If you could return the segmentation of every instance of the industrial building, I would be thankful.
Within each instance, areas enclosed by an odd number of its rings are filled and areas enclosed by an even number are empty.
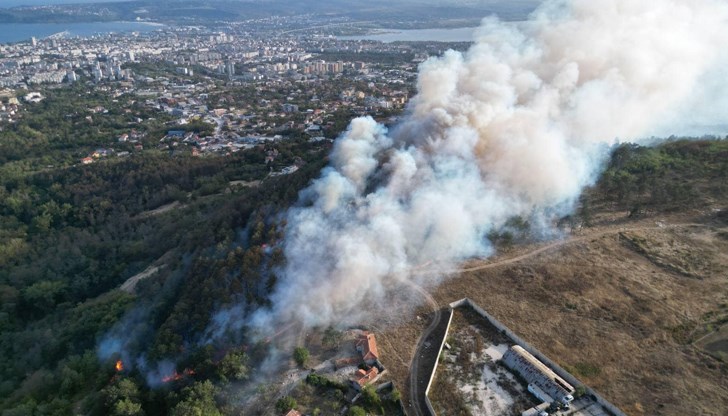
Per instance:
[[[526,380],[529,385],[528,390],[546,403],[556,401],[567,404],[573,400],[574,389],[571,385],[531,354],[518,345],[514,345],[503,355],[503,361],[507,367],[513,370]]]

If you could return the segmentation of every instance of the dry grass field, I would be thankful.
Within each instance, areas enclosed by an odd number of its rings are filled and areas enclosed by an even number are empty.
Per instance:
[[[728,225],[712,212],[670,216],[663,215],[631,220],[621,213],[601,218],[597,227],[586,228],[556,241],[530,245],[519,245],[493,259],[472,262],[462,267],[468,271],[459,273],[429,291],[440,306],[464,297],[472,299],[524,338],[599,392],[630,415],[678,415],[693,414],[723,416],[728,408],[728,364],[720,360],[728,343],[724,326],[728,310]],[[382,354],[396,383],[405,387],[407,370],[402,364],[411,353],[423,324],[413,316],[412,323],[389,326],[383,334]]]

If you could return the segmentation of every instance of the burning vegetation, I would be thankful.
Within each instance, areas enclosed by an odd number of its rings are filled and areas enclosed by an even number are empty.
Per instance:
[[[181,373],[180,373],[176,371],[172,374],[164,377],[163,376],[161,380],[163,383],[167,383],[180,380],[184,378],[195,374],[195,371],[190,369],[186,369]]]

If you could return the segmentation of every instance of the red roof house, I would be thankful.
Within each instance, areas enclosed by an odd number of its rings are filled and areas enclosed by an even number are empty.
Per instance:
[[[354,375],[353,380],[355,387],[362,388],[370,382],[377,378],[379,371],[377,367],[371,367],[368,371],[361,369],[357,370]]]
[[[356,344],[356,348],[362,355],[364,361],[371,365],[373,363],[378,360],[378,351],[376,341],[374,334],[367,332],[363,332],[361,336],[357,339]]]

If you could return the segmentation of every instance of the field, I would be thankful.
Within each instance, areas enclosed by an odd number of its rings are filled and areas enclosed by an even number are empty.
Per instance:
[[[728,299],[728,241],[725,237],[726,223],[714,212],[695,212],[681,215],[663,215],[635,220],[627,217],[627,213],[606,215],[595,220],[596,226],[577,231],[561,240],[539,244],[519,245],[493,259],[473,262],[464,266],[466,270],[429,291],[440,306],[464,297],[471,298],[520,335],[630,415],[681,415],[686,414],[721,415],[728,406],[728,369],[720,354],[726,351],[726,330],[716,331],[716,323],[722,323]],[[409,328],[403,324],[388,331],[399,344],[390,347],[407,350],[403,337]],[[393,375],[399,374],[396,363],[389,367]],[[412,346],[417,338],[406,341]]]
[[[724,362],[728,362],[728,325],[723,325],[720,329],[715,332],[710,333],[695,343],[697,345],[708,353],[714,356]]]

